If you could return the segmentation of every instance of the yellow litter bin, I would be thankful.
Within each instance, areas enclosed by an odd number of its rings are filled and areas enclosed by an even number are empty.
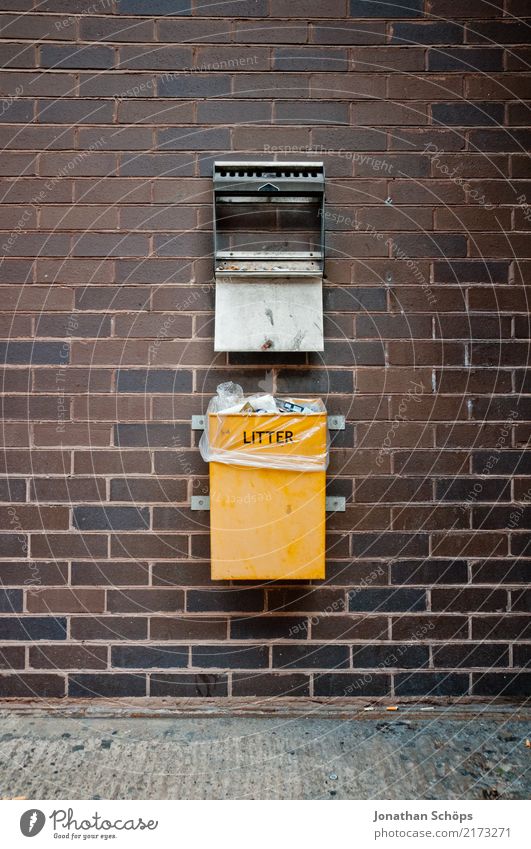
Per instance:
[[[210,470],[211,571],[212,579],[263,580],[321,579],[325,577],[325,480],[327,456],[327,416],[321,400],[296,400],[303,405],[312,403],[320,411],[305,414],[285,413],[208,413],[207,429]]]

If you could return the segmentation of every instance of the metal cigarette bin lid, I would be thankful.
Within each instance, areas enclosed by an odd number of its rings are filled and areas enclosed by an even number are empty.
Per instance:
[[[322,351],[324,347],[322,288],[325,256],[324,167],[323,162],[248,161],[216,161],[213,165],[213,213],[214,269],[216,285],[215,351]]]
[[[280,162],[276,161],[246,162],[227,162],[215,161],[213,169],[214,192],[228,194],[275,195],[279,193],[296,195],[315,194],[324,194],[324,164],[320,162]]]

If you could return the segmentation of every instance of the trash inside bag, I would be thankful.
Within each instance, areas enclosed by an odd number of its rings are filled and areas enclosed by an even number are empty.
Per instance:
[[[303,471],[322,471],[327,469],[329,457],[329,439],[325,407],[321,399],[280,398],[268,393],[256,394],[245,396],[240,385],[228,382],[218,386],[216,395],[209,403],[207,410],[207,422],[198,447],[205,462],[215,462],[248,467]]]

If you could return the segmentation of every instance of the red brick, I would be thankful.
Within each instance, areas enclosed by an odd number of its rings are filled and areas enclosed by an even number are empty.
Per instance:
[[[31,556],[45,558],[56,557],[60,558],[69,557],[103,557],[107,556],[108,538],[102,534],[91,534],[69,533],[51,534],[44,535],[32,534],[30,545]]]
[[[59,589],[41,589],[32,588],[26,592],[26,603],[28,612],[41,613],[94,613],[103,612],[105,605],[105,593],[101,590],[83,590],[63,588]]]
[[[69,517],[67,508],[58,506],[17,505],[16,510],[16,521],[22,530],[46,529],[57,530],[67,530],[69,527]],[[9,508],[0,506],[0,523],[2,527],[7,528],[12,524],[13,518],[13,508]]]
[[[31,646],[29,654],[29,667],[36,669],[48,668],[53,669],[105,669],[107,665],[108,650],[107,646],[83,646],[78,644],[56,645],[45,645]]]
[[[74,473],[79,474],[109,474],[146,473],[151,471],[151,459],[148,451],[113,448],[112,450],[74,451]]]
[[[33,426],[35,446],[100,446],[111,445],[111,426],[91,423],[84,424],[78,423],[65,422],[58,425],[46,424]]]

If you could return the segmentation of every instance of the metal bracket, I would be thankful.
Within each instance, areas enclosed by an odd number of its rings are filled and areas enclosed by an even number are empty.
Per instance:
[[[328,429],[331,430],[337,430],[335,431],[345,430],[346,425],[345,420],[345,416],[338,415],[336,416],[328,416],[327,419]]]
[[[326,512],[346,512],[346,501],[345,497],[327,496],[326,499]]]
[[[201,431],[205,429],[206,420],[206,416],[202,415],[193,415],[191,419],[191,430]]]
[[[206,511],[210,510],[210,496],[192,496],[190,506],[192,511]]]
[[[346,501],[345,497],[328,496],[326,499],[326,512],[346,512]],[[210,496],[192,496],[190,507],[192,511],[210,511]]]
[[[336,431],[345,430],[345,417],[340,415],[335,416],[327,416],[327,423],[329,430],[334,430]],[[202,415],[193,415],[191,419],[191,430],[200,431],[205,429],[206,420],[206,416]]]

